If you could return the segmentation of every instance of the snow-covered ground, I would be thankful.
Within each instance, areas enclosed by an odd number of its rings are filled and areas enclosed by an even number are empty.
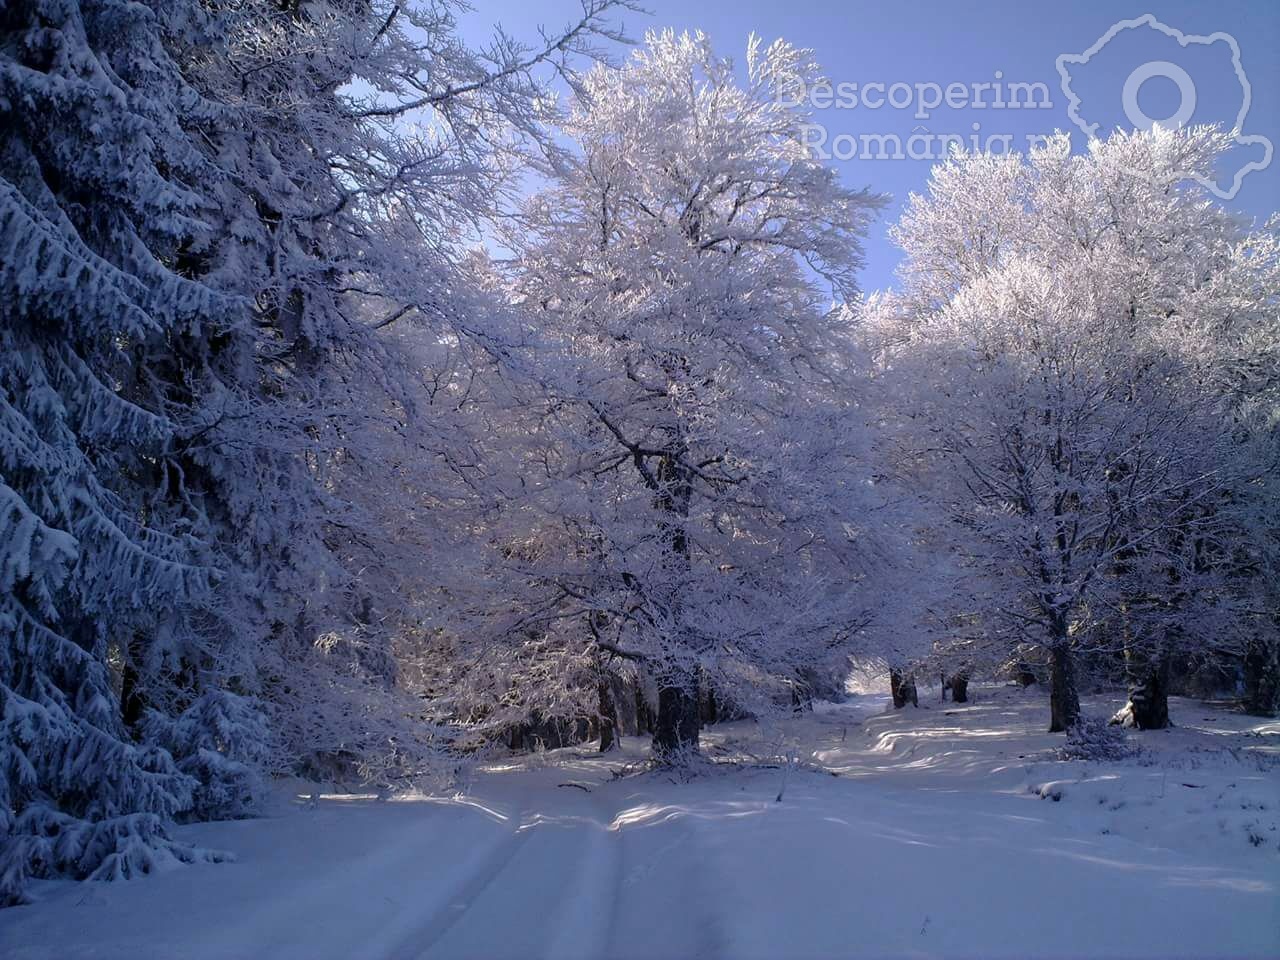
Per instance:
[[[971,705],[940,704],[923,689],[920,708],[886,713],[883,697],[859,696],[763,731],[751,722],[717,726],[705,738],[711,763],[688,781],[627,767],[641,756],[640,742],[603,760],[584,749],[488,765],[456,796],[379,802],[370,797],[325,796],[315,808],[294,800],[276,818],[183,827],[185,838],[235,852],[238,863],[187,868],[128,884],[38,885],[39,903],[0,912],[0,955],[9,958],[457,958],[1020,957],[1280,957],[1280,722],[1262,722],[1187,699],[1172,702],[1175,730],[1130,735],[1142,752],[1120,763],[1057,760],[1063,738],[1042,733],[1048,708],[1040,692],[978,687]],[[1103,716],[1117,704],[1104,696],[1085,701],[1086,711]],[[769,757],[789,754],[799,759],[790,774]]]

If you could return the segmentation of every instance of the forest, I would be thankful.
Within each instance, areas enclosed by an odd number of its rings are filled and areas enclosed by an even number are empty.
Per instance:
[[[811,52],[780,40],[723,46],[705,34],[652,28],[627,0],[561,5],[543,34],[467,39],[460,0],[7,0],[0,4],[0,898],[3,953],[45,957],[17,919],[40,909],[153,884],[67,884],[81,880],[232,884],[251,867],[226,825],[272,824],[282,791],[299,796],[275,837],[308,815],[349,816],[352,856],[423,819],[471,816],[445,799],[492,794],[504,816],[592,817],[603,791],[665,783],[639,820],[688,803],[724,812],[740,783],[817,848],[821,815],[796,811],[829,780],[904,790],[916,743],[948,771],[983,729],[1013,729],[1053,769],[1017,802],[1108,794],[1088,772],[1109,761],[1169,799],[1244,788],[1250,817],[1230,856],[1251,865],[1253,941],[1182,944],[1193,955],[1263,956],[1276,949],[1280,709],[1280,217],[1252,225],[1204,189],[1232,136],[1214,125],[1116,132],[1083,146],[1062,133],[1023,153],[953,151],[888,229],[902,257],[892,290],[862,290],[866,238],[888,199],[813,155],[802,136],[812,110],[787,92],[823,76]],[[839,940],[804,939],[797,898],[791,946],[702,940],[710,920],[669,941],[550,941],[511,956],[837,956]],[[402,940],[318,941],[291,954],[262,921],[245,942],[216,942],[208,956],[420,956]],[[1175,942],[1123,940],[1003,948],[956,931],[938,955],[1175,955]],[[440,919],[413,934],[445,956],[507,956]],[[140,932],[118,956],[201,956],[146,937],[148,901],[111,900]],[[467,859],[434,834],[415,869],[445,875]],[[752,899],[769,874],[741,884],[741,923],[773,901]],[[922,836],[958,829],[934,808],[911,819]],[[678,895],[689,901],[731,895],[712,877]],[[1009,855],[1047,841],[1012,823]],[[919,909],[908,933],[927,939],[942,914]],[[524,890],[570,853],[547,848]],[[894,847],[850,870],[893,872]],[[908,952],[891,938],[865,941],[869,957]],[[746,855],[702,834],[709,858]],[[884,755],[842,753],[877,735]],[[626,839],[627,811],[603,816]],[[923,897],[904,872],[901,899]]]

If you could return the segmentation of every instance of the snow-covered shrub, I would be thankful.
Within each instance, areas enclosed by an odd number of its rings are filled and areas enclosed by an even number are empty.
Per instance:
[[[1066,742],[1060,750],[1060,757],[1065,760],[1084,760],[1101,761],[1120,760],[1130,756],[1134,751],[1121,727],[1110,725],[1105,718],[1081,716],[1079,720],[1067,730]]]

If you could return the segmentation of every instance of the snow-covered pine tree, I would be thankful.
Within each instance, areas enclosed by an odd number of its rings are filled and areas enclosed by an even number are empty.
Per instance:
[[[156,471],[165,465],[190,408],[160,404],[136,388],[139,362],[172,337],[211,338],[236,320],[239,305],[172,269],[182,251],[207,241],[205,182],[213,177],[185,129],[205,107],[187,88],[161,42],[168,22],[203,23],[198,4],[176,3],[154,9],[117,0],[38,0],[0,10],[0,114],[6,133],[0,148],[0,606],[0,828],[0,901],[18,902],[31,874],[107,878],[145,873],[162,862],[208,855],[169,840],[164,825],[190,805],[194,780],[177,769],[163,748],[136,745],[125,728],[112,672],[135,637],[154,635],[174,612],[208,597],[212,575],[198,511],[185,508],[156,519],[146,509]]]
[[[256,811],[263,791],[262,778],[271,761],[272,732],[263,713],[252,700],[227,691],[211,688],[200,695],[176,718],[157,710],[149,710],[141,724],[146,741],[168,751],[175,761],[178,769],[196,781],[190,808],[182,812],[183,819],[201,820],[245,817]]]

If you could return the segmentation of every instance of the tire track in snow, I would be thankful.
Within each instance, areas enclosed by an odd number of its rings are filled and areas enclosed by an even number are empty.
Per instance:
[[[557,811],[557,815],[523,814],[515,831],[436,913],[429,924],[407,939],[395,958],[483,957],[489,960],[508,957],[529,960],[538,957],[593,960],[609,955],[620,870],[616,838],[607,830],[610,808],[601,796],[584,797],[566,811],[565,794],[544,790],[537,807]]]
[[[730,947],[723,918],[715,909],[721,898],[709,870],[710,859],[697,812],[677,809],[658,822],[623,825],[618,831],[622,863],[634,862],[632,869],[625,871],[616,900],[627,907],[616,915],[611,942],[621,947],[612,956],[674,956],[708,960],[728,956]],[[655,831],[668,835],[660,840],[654,837]]]
[[[430,868],[432,857],[440,854],[438,832],[440,825],[434,810],[388,808],[373,818],[371,810],[352,810],[335,817],[336,809],[299,812],[295,824],[307,821],[324,827],[316,833],[321,838],[330,827],[343,823],[366,843],[355,856],[347,856],[335,862],[316,860],[313,871],[279,891],[279,895],[255,901],[234,923],[219,928],[214,935],[224,956],[268,955],[286,960],[318,960],[329,958],[398,956],[385,946],[399,942],[409,908],[398,899],[410,888],[408,881]],[[459,841],[451,844],[448,855],[479,852],[504,842],[469,816],[453,819],[452,828]],[[294,930],[318,927],[330,933],[324,952],[298,947]],[[360,821],[375,828],[365,833],[359,827]],[[467,837],[471,850],[461,846],[460,838]]]
[[[390,954],[394,959],[428,956],[439,941],[464,919],[467,913],[532,836],[532,825],[525,823],[523,811],[511,815],[519,824],[511,834],[487,855],[478,866],[436,912],[427,925],[402,939],[402,946]]]

